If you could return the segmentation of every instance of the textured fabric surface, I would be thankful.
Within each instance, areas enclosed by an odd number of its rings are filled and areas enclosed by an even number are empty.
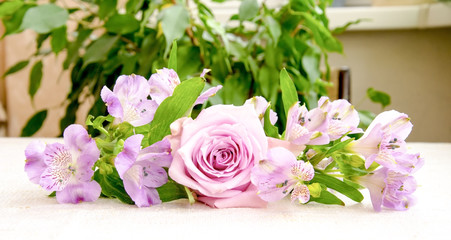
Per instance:
[[[276,238],[306,239],[310,238],[323,239],[327,238],[340,239],[449,239],[451,216],[451,192],[447,184],[451,184],[451,175],[448,171],[451,167],[451,143],[409,143],[412,152],[421,152],[426,162],[424,167],[416,175],[419,186],[415,194],[418,199],[417,204],[407,211],[402,212],[387,210],[377,213],[373,211],[368,192],[363,190],[365,198],[362,203],[355,203],[345,198],[346,207],[315,204],[302,205],[294,204],[287,200],[269,204],[267,208],[261,209],[240,208],[226,209],[213,209],[199,203],[190,206],[185,199],[147,208],[140,209],[132,205],[125,205],[114,199],[100,199],[94,203],[68,204],[58,204],[55,198],[47,197],[47,192],[37,185],[30,183],[24,171],[24,148],[33,139],[21,138],[0,138],[0,239],[69,239],[92,238],[117,239],[121,238],[130,239],[137,237],[147,239],[173,239],[186,238],[213,239]],[[49,144],[62,139],[42,139]]]

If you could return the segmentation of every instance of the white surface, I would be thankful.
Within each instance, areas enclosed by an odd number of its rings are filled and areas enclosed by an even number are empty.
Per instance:
[[[302,205],[292,204],[287,200],[271,204],[266,209],[212,209],[202,204],[189,205],[186,200],[182,200],[142,209],[129,205],[125,205],[114,199],[100,199],[93,203],[83,203],[76,205],[58,204],[55,198],[49,198],[39,186],[29,182],[23,170],[24,162],[24,149],[31,139],[9,138],[0,138],[0,174],[1,178],[0,197],[0,239],[73,239],[102,237],[102,239],[131,239],[135,237],[147,239],[244,239],[243,236],[249,239],[282,239],[286,237],[295,239],[449,239],[449,224],[451,220],[451,192],[448,185],[451,181],[450,168],[451,143],[410,143],[409,146],[413,152],[421,152],[426,161],[425,166],[415,175],[420,186],[415,194],[418,198],[418,203],[409,210],[404,212],[385,210],[379,213],[373,211],[366,191],[364,192],[365,198],[361,204],[348,201],[346,207],[315,204]],[[50,144],[58,139],[45,139]]]

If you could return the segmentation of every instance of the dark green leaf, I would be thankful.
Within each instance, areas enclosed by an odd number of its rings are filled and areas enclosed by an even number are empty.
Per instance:
[[[94,173],[94,180],[98,182],[102,189],[102,194],[110,198],[116,198],[120,200],[122,202],[128,204],[134,204],[134,202],[129,196],[126,192],[124,188],[122,179],[119,176],[115,168],[111,168],[113,169],[113,173],[109,174],[106,174],[106,170],[103,175],[101,175],[99,170]]]
[[[316,198],[312,197],[311,196],[310,201],[316,202],[324,204],[331,204],[345,206],[344,202],[337,197],[333,194],[325,190],[322,190],[320,196],[321,197]]]
[[[39,33],[47,33],[66,24],[69,15],[66,9],[59,7],[54,4],[43,4],[45,5],[40,5],[30,9],[25,14],[22,22],[21,29],[32,29]]]
[[[343,50],[342,44],[335,38],[333,37],[331,33],[326,26],[325,26],[318,20],[314,18],[309,14],[304,12],[298,14],[304,18],[304,23],[306,27],[308,27],[311,31],[314,37],[314,39],[318,46],[328,51],[332,51],[341,53]]]
[[[24,3],[23,1],[15,0],[13,1],[8,1],[1,3],[0,8],[0,18],[2,18],[6,16],[12,15],[19,9],[24,5]]]
[[[183,198],[188,198],[185,190],[183,186],[171,180],[169,180],[166,184],[158,188],[157,187],[158,194],[159,192],[160,200],[163,202],[167,202]]]
[[[27,137],[31,136],[37,132],[41,127],[43,123],[47,116],[47,110],[43,110],[33,115],[35,116],[31,117],[25,126],[22,130],[21,135],[21,137]]]
[[[373,103],[379,103],[383,106],[381,107],[384,108],[389,105],[391,104],[391,97],[387,93],[380,91],[376,90],[373,88],[368,88],[367,93],[367,95]]]
[[[140,24],[139,22],[133,15],[129,14],[116,14],[109,18],[108,20],[105,24],[105,28],[110,32],[120,34],[125,34],[129,33],[134,32],[139,29]]]
[[[277,45],[277,44],[282,32],[281,33],[281,28],[280,23],[275,20],[271,15],[267,15],[269,16],[265,16],[264,20],[267,27],[275,45]]]
[[[186,9],[181,5],[174,5],[174,6],[164,9],[161,14],[161,26],[166,40],[167,48],[166,46],[165,56],[168,51],[171,44],[175,39],[179,39],[183,36],[186,29],[189,25],[189,15]]]
[[[89,37],[92,32],[92,29],[84,29],[82,28],[77,30],[77,36],[76,41],[68,44],[67,56],[64,62],[63,63],[63,67],[65,70],[68,69],[71,64],[75,62],[79,59],[79,49],[83,46],[83,42]]]
[[[177,42],[178,41],[174,40],[172,46],[168,63],[168,68],[171,69],[172,69],[177,72]]]
[[[84,62],[83,65],[85,66],[91,63],[103,61],[103,60],[107,59],[107,57],[108,53],[113,46],[116,42],[118,40],[119,36],[112,36],[105,34],[90,45],[86,51],[85,55],[83,57]]]
[[[61,50],[65,48],[67,43],[66,32],[66,26],[62,26],[62,27],[56,29],[52,32],[52,36],[51,43],[52,51],[56,54],[58,54]]]
[[[302,65],[305,72],[306,72],[309,79],[311,83],[315,83],[315,82],[319,77],[320,79],[320,69],[319,62],[320,64],[321,55],[314,53],[314,51],[310,49],[306,51],[302,57]]]
[[[244,0],[241,4],[239,10],[239,17],[240,21],[250,20],[251,19],[255,17],[258,13],[259,8],[257,0]]]
[[[8,69],[3,75],[3,77],[7,77],[5,76],[12,74],[21,70],[27,66],[29,62],[29,60],[23,60],[25,61],[21,61],[17,63],[13,66]]]
[[[98,15],[100,19],[105,19],[105,18],[110,16],[116,12],[116,10],[117,0],[102,0],[99,5]]]
[[[42,61],[39,61],[35,63],[31,70],[30,75],[29,91],[28,92],[31,98],[33,99],[34,96],[39,88],[41,84],[42,76],[42,70],[43,66]]]
[[[126,5],[126,9],[127,13],[129,13],[133,14],[140,10],[144,2],[144,0],[128,0]]]
[[[76,117],[76,113],[79,107],[79,103],[78,100],[74,100],[76,101],[69,102],[71,103],[67,106],[65,115],[60,121],[60,132],[63,133],[66,128],[71,124],[75,123]]]
[[[205,85],[204,81],[200,78],[192,78],[192,79],[184,81],[179,85],[175,89],[172,96],[168,97],[161,103],[156,112],[153,121],[152,119],[149,135],[149,145],[150,145],[161,140],[166,136],[170,134],[170,129],[169,127],[171,123],[180,118],[186,116],[190,113],[195,102]]]
[[[341,181],[334,177],[316,172],[315,171],[315,175],[311,182],[317,182],[326,185],[327,187],[335,190],[355,201],[357,202],[361,202],[363,200],[363,196],[360,192],[360,191],[349,185]]]
[[[351,21],[349,22],[344,25],[345,26],[338,27],[332,30],[332,34],[340,34],[344,32],[352,25],[358,24],[363,21],[371,21],[371,19],[357,19],[359,20]]]
[[[243,76],[238,75],[234,75],[229,77],[225,80],[224,86],[222,90],[219,94],[223,99],[224,103],[227,104],[242,105],[248,97],[249,90],[250,86],[250,81]]]
[[[282,99],[285,112],[286,116],[288,116],[288,110],[298,101],[298,97],[296,89],[293,82],[287,72],[286,69],[282,69],[280,73],[280,85],[282,93]]]

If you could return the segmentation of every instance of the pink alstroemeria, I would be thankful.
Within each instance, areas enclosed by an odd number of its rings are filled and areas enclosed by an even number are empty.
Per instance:
[[[327,144],[330,140],[327,131],[328,128],[327,113],[319,108],[312,109],[311,111],[308,111],[305,105],[301,106],[297,103],[290,108],[288,112],[286,129],[285,136],[285,140],[297,145],[303,145],[307,144],[312,145],[316,145]]]
[[[301,203],[307,203],[310,198],[310,192],[308,187],[305,182],[310,181],[314,176],[314,167],[308,162],[298,161],[294,155],[285,148],[278,147],[269,149],[266,160],[262,160],[252,169],[251,180],[254,185],[257,186],[259,197],[268,202],[277,201],[283,198],[291,192],[291,200],[293,201],[297,199]]]
[[[259,96],[255,96],[245,101],[244,105],[253,105],[253,106],[257,113],[259,118],[261,121],[262,125],[264,125],[264,116],[266,111],[270,104],[269,103],[264,97]],[[270,109],[270,123],[273,125],[277,122],[278,118],[277,113]]]
[[[90,137],[85,129],[80,125],[73,124],[67,127],[63,134],[65,144],[56,143],[45,145],[38,141],[34,141],[28,145],[25,151],[26,158],[25,171],[32,182],[38,184],[48,191],[56,191],[56,198],[59,203],[78,203],[84,201],[96,201],[100,195],[101,187],[97,182],[91,180],[94,172],[92,169],[94,164],[100,156],[100,152],[96,145],[95,141]]]
[[[358,113],[352,105],[348,101],[343,99],[337,100],[330,102],[328,97],[321,97],[318,102],[318,105],[323,111],[327,112],[328,127],[327,132],[329,136],[331,141],[336,140],[348,133],[361,133],[364,131],[358,127],[360,121]]]
[[[366,168],[369,168],[372,163],[376,162],[381,165],[390,169],[405,173],[410,172],[412,168],[405,163],[401,164],[397,162],[397,159],[406,160],[407,156],[403,156],[406,151],[406,145],[405,140],[411,131],[413,126],[406,114],[400,113],[394,110],[381,113],[377,116],[370,125],[361,138],[356,141],[349,144],[348,148],[352,151],[361,154],[366,158],[365,163]]]
[[[121,122],[128,122],[136,127],[150,123],[153,119],[155,112],[158,107],[156,101],[148,99],[150,88],[145,78],[141,76],[132,74],[128,76],[125,75],[119,76],[112,91],[105,86],[101,92],[101,97],[107,106],[109,114],[116,118]]]
[[[357,182],[369,189],[372,203],[374,210],[381,211],[381,206],[383,206],[397,210],[406,210],[415,203],[415,198],[411,195],[416,189],[417,184],[413,176],[396,172],[384,167],[382,167],[374,172],[359,178]]]
[[[169,167],[173,158],[170,153],[170,145],[169,141],[165,140],[156,143],[141,150],[141,143],[144,135],[136,134],[125,140],[123,149],[117,156],[115,160],[115,166],[121,179],[123,180],[125,190],[138,207],[147,207],[151,205],[156,205],[161,203],[158,192],[157,192],[156,188],[165,184],[168,180],[167,171],[162,167]]]
[[[162,103],[166,98],[172,96],[175,88],[181,83],[179,78],[176,72],[172,69],[162,68],[164,69],[158,69],[156,73],[152,74],[148,82],[150,86],[150,95],[153,100],[155,100],[158,105]],[[219,86],[213,87],[207,90],[200,95],[196,101],[194,105],[203,104],[210,97],[215,95],[222,87],[220,84]],[[202,75],[206,74],[205,69]]]

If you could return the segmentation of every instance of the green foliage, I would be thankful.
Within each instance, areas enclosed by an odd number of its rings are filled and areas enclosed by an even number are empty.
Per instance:
[[[18,33],[25,29],[32,29],[38,33],[36,40],[36,51],[34,55],[10,68],[5,75],[12,74],[23,69],[28,63],[43,60],[51,54],[66,53],[62,68],[70,72],[72,87],[67,96],[68,106],[60,126],[63,127],[73,120],[80,103],[87,96],[82,96],[82,89],[86,89],[95,98],[95,103],[89,113],[103,114],[106,108],[99,99],[101,88],[106,85],[111,88],[119,75],[135,73],[148,78],[155,70],[167,66],[170,59],[169,50],[174,41],[177,43],[178,60],[169,62],[171,67],[176,67],[182,81],[200,73],[204,67],[212,70],[207,79],[207,83],[214,86],[220,84],[225,87],[215,98],[215,103],[234,104],[239,105],[252,96],[260,95],[271,101],[273,108],[283,121],[285,115],[280,83],[277,79],[279,71],[284,68],[291,77],[299,100],[308,107],[315,105],[318,98],[326,93],[319,69],[319,65],[329,52],[342,52],[342,47],[338,40],[332,36],[325,13],[325,9],[330,1],[326,0],[314,1],[290,1],[279,9],[269,9],[266,5],[255,0],[245,0],[230,21],[240,23],[223,25],[216,21],[212,11],[199,0],[188,6],[186,2],[165,0],[156,1],[142,0],[131,0],[126,2],[125,12],[119,12],[118,0],[98,0],[77,2],[81,5],[68,9],[50,0],[37,3],[33,1],[8,1],[0,4],[0,16],[5,26],[5,36]],[[37,83],[30,92],[32,97],[39,87]],[[74,28],[66,28],[66,25],[74,25]],[[44,44],[47,40],[51,44]]]
[[[25,126],[22,130],[21,135],[21,137],[27,137],[31,136],[37,132],[39,130],[47,116],[47,110],[43,110],[38,112],[33,116],[31,117]]]
[[[376,90],[373,88],[369,88],[367,91],[367,95],[370,99],[372,102],[381,104],[382,108],[384,108],[389,105],[391,104],[391,97],[387,93],[380,91]]]
[[[42,70],[43,66],[42,61],[37,61],[32,68],[30,75],[29,91],[28,92],[31,98],[33,99],[35,95],[41,84],[42,76],[43,75]]]
[[[175,88],[173,95],[167,98],[160,104],[150,125],[149,138],[149,145],[162,140],[166,136],[170,134],[170,124],[176,120],[182,117],[189,116],[196,100],[200,94],[205,85],[204,81],[200,78],[193,78],[183,82]]]
[[[324,185],[331,189],[333,189],[342,194],[357,202],[361,202],[363,199],[363,195],[360,193],[361,192],[348,184],[334,177],[328,175],[322,174],[317,172],[312,180],[312,182],[316,182]]]

